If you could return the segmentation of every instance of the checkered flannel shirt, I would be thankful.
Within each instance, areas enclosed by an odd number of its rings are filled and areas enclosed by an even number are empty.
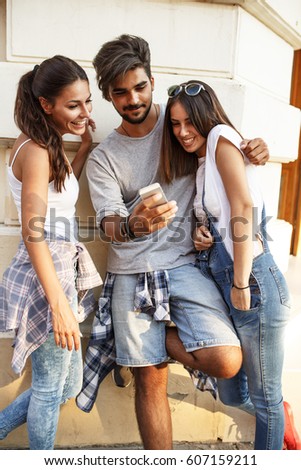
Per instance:
[[[20,374],[24,368],[26,360],[32,352],[45,342],[52,327],[51,318],[51,311],[44,292],[32,264],[24,242],[22,240],[19,245],[18,250],[11,263],[4,273],[0,288],[0,332],[15,331],[14,349],[12,361],[12,367],[15,372]],[[97,305],[91,289],[102,284],[102,280],[85,246],[81,243],[73,243],[58,239],[52,239],[47,241],[57,275],[68,300],[71,302],[75,295],[78,295],[79,304],[77,321],[81,322],[96,309]]]
[[[116,274],[107,272],[101,296],[99,299],[98,308],[93,324],[89,344],[86,353],[84,362],[83,383],[82,389],[76,399],[77,406],[82,410],[86,412],[90,412],[96,400],[99,387],[101,383],[108,374],[114,367],[116,363],[116,353],[111,309],[113,289]],[[138,312],[142,311],[152,315],[155,321],[163,321],[168,324],[170,321],[169,296],[169,283],[168,270],[156,271],[138,274],[134,303],[134,310]],[[202,391],[209,390],[216,399],[217,391],[216,379],[193,369],[186,368],[190,375],[196,388]]]

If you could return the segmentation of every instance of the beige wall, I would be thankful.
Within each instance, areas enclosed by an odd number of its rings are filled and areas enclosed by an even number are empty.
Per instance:
[[[227,410],[219,401],[215,401],[208,392],[204,393],[196,392],[187,373],[181,365],[172,364],[170,367],[168,392],[174,430],[174,441],[200,442],[213,441],[220,439],[225,442],[251,442],[254,434],[254,419],[237,410]],[[123,389],[114,387],[110,375],[105,380],[100,389],[98,400],[91,412],[86,414],[77,408],[73,399],[62,408],[56,442],[56,447],[64,448],[69,447],[87,447],[140,442],[138,430],[134,417],[134,389],[132,384],[127,388]],[[29,364],[21,378],[16,377],[6,369],[1,371],[0,377],[2,388],[0,395],[0,408],[4,407],[17,395],[30,385],[30,369]],[[0,441],[0,447],[11,448],[24,448],[28,447],[27,433],[25,424],[9,435],[5,441]],[[9,340],[2,340],[1,355],[2,360],[9,364],[11,356],[11,350]],[[86,347],[86,339],[82,345]]]
[[[301,47],[299,3],[295,0],[287,0],[292,9],[283,11],[277,1],[206,2],[182,0],[79,0],[42,2],[38,0],[0,0],[0,209],[0,275],[6,267],[15,252],[19,237],[19,230],[15,209],[8,189],[5,170],[9,151],[18,132],[13,120],[13,105],[18,79],[25,72],[44,59],[58,53],[72,57],[85,67],[90,79],[93,98],[93,116],[98,124],[94,139],[95,145],[118,125],[119,119],[111,104],[103,101],[96,86],[92,61],[101,44],[124,32],[140,35],[149,41],[152,52],[152,64],[155,81],[155,101],[165,101],[167,86],[195,77],[208,81],[216,90],[235,125],[248,137],[261,136],[269,143],[272,161],[260,171],[269,214],[275,218],[270,228],[274,239],[273,248],[278,262],[284,271],[287,267],[291,229],[290,225],[277,219],[281,164],[297,158],[300,123],[300,111],[289,105],[291,72],[294,48]],[[202,441],[221,439],[226,441],[251,440],[254,429],[254,420],[237,411],[228,410],[209,396],[195,391],[186,372],[179,365],[170,365],[169,399],[173,418],[175,440]],[[73,403],[67,404],[62,411],[57,441],[58,446],[92,445],[133,442],[140,440],[134,418],[133,399],[134,391],[132,386],[124,390],[114,387],[109,376],[101,388],[95,408],[87,415],[77,409]],[[3,334],[0,343],[0,409],[29,384],[30,376],[29,364],[22,378],[15,377],[10,368],[11,339]],[[87,220],[94,217],[85,175],[80,180],[81,190],[77,209],[81,222],[81,233],[86,237]],[[92,237],[85,243],[103,276],[105,272],[107,246]],[[27,446],[26,429],[22,428],[11,435],[1,446]],[[78,142],[74,136],[66,136],[66,150],[71,160]],[[88,335],[88,323],[84,329]]]

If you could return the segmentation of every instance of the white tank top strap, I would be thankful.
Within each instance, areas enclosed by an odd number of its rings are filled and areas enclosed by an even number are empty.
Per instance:
[[[16,158],[21,148],[27,143],[31,140],[30,138],[21,143],[19,147],[17,149],[11,163],[10,168],[12,168]]]

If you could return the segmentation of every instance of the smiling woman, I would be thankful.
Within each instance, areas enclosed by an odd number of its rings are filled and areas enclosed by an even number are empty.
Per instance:
[[[86,80],[78,79],[67,87],[62,94],[57,97],[54,103],[42,97],[38,97],[44,112],[52,119],[61,135],[69,133],[81,135],[86,129],[92,108],[92,101],[88,83]]]
[[[290,295],[286,281],[275,262],[269,248],[266,227],[265,207],[257,177],[257,168],[247,160],[241,149],[242,137],[232,124],[213,89],[207,84],[198,80],[193,80],[169,88],[163,132],[161,171],[163,182],[182,177],[197,164],[195,171],[196,193],[194,200],[194,211],[199,224],[194,233],[195,247],[197,251],[196,265],[205,276],[213,281],[219,290],[228,309],[227,315],[231,318],[241,344],[243,355],[243,366],[236,375],[218,381],[219,398],[225,405],[235,406],[256,416],[256,426],[254,444],[255,450],[299,449],[300,439],[295,429],[291,410],[287,402],[283,402],[282,387],[282,376],[284,353],[284,335],[290,312]],[[171,358],[189,365],[189,360],[198,358],[198,351],[181,351],[182,340],[174,327],[167,337],[168,352]],[[254,219],[255,212],[259,215],[259,221]]]
[[[84,70],[74,61],[62,56],[53,56],[20,78],[15,105],[15,120],[21,131],[12,150],[8,168],[8,179],[17,209],[22,231],[22,238],[17,253],[4,274],[0,289],[0,331],[14,330],[15,334],[12,367],[16,373],[21,373],[30,354],[32,365],[32,386],[0,413],[0,440],[16,428],[27,421],[30,449],[53,449],[59,415],[60,405],[79,392],[82,381],[82,362],[79,325],[94,308],[94,300],[91,288],[101,284],[101,279],[85,247],[77,241],[77,228],[75,218],[75,206],[79,191],[78,179],[88,156],[92,141],[90,130],[96,127],[90,116],[92,106],[88,79]],[[81,136],[81,144],[71,166],[64,152],[62,136],[67,133]],[[84,314],[79,315],[78,304],[78,289],[89,290],[81,309]],[[84,284],[81,278],[85,272]]]

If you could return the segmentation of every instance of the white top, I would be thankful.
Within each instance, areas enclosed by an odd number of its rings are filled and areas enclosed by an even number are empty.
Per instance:
[[[231,211],[230,206],[223,183],[222,179],[216,164],[215,153],[218,140],[221,135],[237,147],[242,154],[245,163],[246,175],[254,209],[253,212],[253,252],[254,256],[260,253],[260,247],[255,235],[259,232],[258,228],[262,218],[263,200],[261,191],[257,176],[258,167],[250,163],[240,150],[241,136],[232,128],[226,125],[221,124],[214,127],[207,136],[206,157],[199,158],[199,166],[196,178],[197,192],[194,203],[196,217],[203,222],[204,214],[202,203],[204,180],[205,176],[205,196],[204,200],[206,208],[217,219],[215,226],[222,237],[226,248],[233,260],[233,245],[231,233],[230,215]]]
[[[77,201],[79,192],[79,186],[78,182],[73,172],[66,176],[64,186],[61,193],[55,190],[53,181],[48,184],[48,200],[46,216],[44,227],[46,233],[62,237],[72,242],[77,241],[77,226],[75,216],[75,205]],[[24,145],[32,139],[28,139],[19,146],[14,156],[11,164],[8,168],[8,180],[15,204],[17,208],[20,225],[22,225],[21,214],[21,202],[22,182],[17,179],[13,172],[13,167],[17,154]]]

